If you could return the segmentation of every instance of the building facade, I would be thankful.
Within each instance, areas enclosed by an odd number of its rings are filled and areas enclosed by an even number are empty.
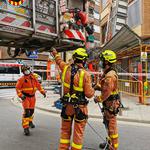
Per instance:
[[[150,12],[150,1],[148,0],[128,0],[127,20],[127,25],[137,34],[143,39],[146,39],[150,37],[150,18],[149,14]],[[108,0],[101,0],[100,9],[100,17],[101,15],[100,26],[101,33],[100,38],[101,44],[102,46],[105,42],[105,39],[107,27],[108,22],[109,18],[110,20],[109,15],[112,5],[112,1]]]
[[[100,0],[91,0],[91,1],[89,0],[88,5],[87,11],[88,15],[89,23],[93,25],[94,31],[94,42],[93,47],[97,47],[100,46],[100,13],[99,15],[100,7]]]
[[[150,1],[148,0],[117,0],[113,2],[128,2],[127,9],[127,18],[125,24],[129,25],[127,26],[128,30],[124,30],[124,32],[118,31],[118,33],[114,36],[110,37],[109,41],[106,42],[107,35],[108,23],[110,20],[110,12],[113,8],[112,1],[108,0],[101,0],[100,15],[101,15],[100,26],[101,33],[100,38],[102,49],[107,48],[114,50],[117,54],[119,59],[118,62],[118,72],[120,72],[125,75],[120,76],[126,79],[137,81],[142,81],[143,86],[141,91],[144,91],[144,96],[149,98],[150,92],[150,58],[150,15],[149,17],[150,9]],[[139,42],[135,43],[132,43],[133,37],[134,38]],[[128,40],[128,45],[123,44],[125,44]],[[128,73],[133,73],[135,74],[130,74]],[[125,36],[125,35],[129,35],[130,36]]]

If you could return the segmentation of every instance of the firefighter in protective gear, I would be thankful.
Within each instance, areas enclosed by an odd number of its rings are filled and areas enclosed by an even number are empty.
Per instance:
[[[20,97],[22,100],[22,104],[24,111],[24,113],[22,119],[22,125],[24,129],[24,134],[28,136],[29,135],[30,135],[29,127],[34,128],[35,128],[35,126],[32,121],[33,120],[33,116],[34,112],[36,98],[35,97],[35,93],[37,89],[46,97],[46,93],[43,88],[38,81],[34,75],[31,71],[29,66],[25,65],[24,64],[21,68],[21,72],[22,71],[24,75],[20,78],[18,80],[16,86],[16,90],[18,97]]]
[[[90,75],[84,68],[84,66],[88,57],[88,54],[87,54],[85,49],[81,48],[76,49],[73,54],[73,58],[74,62],[70,65],[64,62],[58,54],[56,50],[53,47],[52,52],[52,54],[55,58],[56,63],[58,64],[62,72],[62,79],[64,90],[64,95],[61,99],[63,106],[61,114],[62,119],[61,130],[60,142],[58,150],[68,150],[71,146],[71,150],[81,150],[82,148],[83,139],[84,131],[88,116],[88,111],[87,107],[88,101],[85,97],[90,98],[94,96],[95,91],[92,87],[91,79]],[[74,141],[70,142],[73,120],[74,122],[73,140]]]
[[[117,60],[116,54],[111,50],[106,50],[100,54],[100,65],[103,69],[103,71],[104,71],[99,83],[96,85],[94,89],[100,89],[101,91],[101,95],[96,97],[95,100],[95,102],[102,102],[103,106],[103,110],[104,118],[103,122],[108,132],[108,137],[107,138],[110,144],[110,145],[107,146],[108,150],[117,150],[118,148],[118,138],[117,123],[116,116],[119,111],[120,104],[120,100],[118,92],[118,76],[116,72],[113,68],[113,65]],[[101,149],[105,148],[106,144],[107,143],[101,143],[100,146]]]

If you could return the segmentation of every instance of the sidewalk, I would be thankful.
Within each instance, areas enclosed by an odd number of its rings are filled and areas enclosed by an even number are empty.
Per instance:
[[[122,110],[122,114],[119,114],[117,118],[121,121],[135,122],[146,123],[150,123],[150,106],[144,105],[139,104],[138,102],[138,98],[136,97],[129,96],[125,95],[122,95],[121,98],[121,100],[125,108],[125,109]],[[61,97],[57,94],[54,94],[54,92],[51,87],[51,89],[46,89],[47,91],[47,97],[45,98],[43,98],[43,94],[42,96],[39,92],[37,92],[36,97],[37,97],[36,108],[42,110],[47,111],[53,113],[60,114],[60,110],[55,107],[54,106],[54,102],[60,98]],[[95,104],[93,100],[94,99],[91,99],[88,105],[89,111],[89,119],[90,117],[95,118],[102,118],[102,115],[98,106],[98,104]],[[13,102],[17,103],[16,97],[13,101]]]

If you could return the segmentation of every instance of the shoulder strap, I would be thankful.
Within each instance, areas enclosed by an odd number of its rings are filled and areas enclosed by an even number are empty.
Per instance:
[[[73,89],[74,79],[75,74],[78,72],[79,68],[77,65],[73,64],[71,66],[71,74],[70,87],[70,95],[74,94],[73,93]]]
[[[113,68],[111,67],[107,69],[103,74],[101,78],[101,79],[104,78],[107,73],[113,70],[114,71],[117,73],[117,71]]]

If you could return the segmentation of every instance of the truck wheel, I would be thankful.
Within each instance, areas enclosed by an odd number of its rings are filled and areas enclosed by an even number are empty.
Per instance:
[[[20,49],[18,48],[8,47],[7,51],[8,55],[12,58],[15,58],[19,53]]]

